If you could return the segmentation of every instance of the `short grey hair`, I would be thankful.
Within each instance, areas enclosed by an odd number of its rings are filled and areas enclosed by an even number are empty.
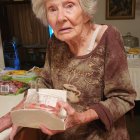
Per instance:
[[[41,22],[45,25],[47,25],[47,19],[46,14],[45,1],[47,0],[32,0],[32,8],[34,13],[38,19],[40,19]],[[79,0],[81,6],[85,13],[90,17],[90,21],[93,22],[94,16],[96,12],[97,6],[97,0]]]

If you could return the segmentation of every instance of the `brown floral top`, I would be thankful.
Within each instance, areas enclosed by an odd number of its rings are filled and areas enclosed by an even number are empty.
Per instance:
[[[71,98],[68,99],[69,103],[78,111],[83,111],[89,108],[94,108],[98,115],[100,119],[89,123],[74,127],[65,131],[64,133],[58,134],[52,137],[51,139],[56,140],[105,140],[128,140],[129,138],[126,129],[124,117],[124,114],[134,107],[135,91],[134,91],[130,82],[130,77],[128,71],[127,61],[123,44],[121,36],[117,29],[109,25],[108,28],[103,35],[99,43],[95,49],[87,55],[77,57],[72,54],[69,49],[67,45],[63,42],[61,42],[55,38],[53,38],[48,49],[46,57],[46,61],[44,69],[42,76],[46,80],[47,86],[49,85],[53,86],[50,88],[61,89],[65,88],[65,84],[72,89],[66,88],[69,91],[68,94],[73,94]]]

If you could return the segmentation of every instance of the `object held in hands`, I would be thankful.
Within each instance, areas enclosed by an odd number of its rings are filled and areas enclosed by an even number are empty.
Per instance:
[[[26,100],[24,104],[24,108],[23,109],[15,110],[11,112],[12,122],[18,126],[28,127],[33,128],[39,128],[41,124],[46,125],[46,127],[52,130],[65,130],[64,118],[66,117],[66,113],[64,109],[58,109],[56,105],[58,101],[62,101],[66,102],[67,97],[67,93],[65,90],[47,89],[37,89],[39,90],[33,89],[29,89],[28,91]]]

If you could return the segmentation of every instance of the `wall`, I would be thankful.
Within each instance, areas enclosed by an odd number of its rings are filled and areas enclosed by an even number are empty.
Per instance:
[[[0,33],[0,67],[2,70],[5,66],[4,67],[4,62],[3,51],[2,46],[1,35],[1,31]]]
[[[107,24],[111,24],[115,26],[121,31],[122,35],[124,35],[128,32],[131,32],[133,36],[135,36],[139,38],[139,42],[140,40],[140,0],[136,0],[136,4],[135,19],[123,20],[106,20],[105,17],[106,4],[106,0],[98,0],[98,10],[96,14],[95,21],[97,23]]]

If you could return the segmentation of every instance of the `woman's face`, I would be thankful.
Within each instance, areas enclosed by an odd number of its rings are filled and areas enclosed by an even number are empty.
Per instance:
[[[86,17],[80,5],[79,0],[46,0],[46,1],[47,19],[49,24],[52,28],[56,37],[61,40],[64,41],[69,41],[73,39],[76,39],[82,32],[82,30],[86,22]]]

